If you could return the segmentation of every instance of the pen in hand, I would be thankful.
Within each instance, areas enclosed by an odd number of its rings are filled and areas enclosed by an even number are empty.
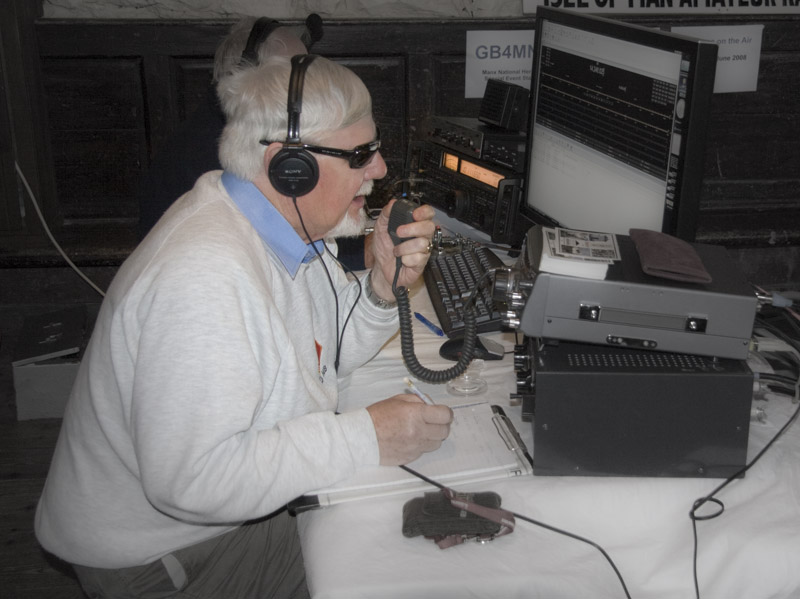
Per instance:
[[[433,401],[429,396],[418,389],[414,383],[409,377],[405,377],[404,381],[410,391],[428,405],[435,405]]]
[[[414,312],[414,316],[432,332],[440,337],[445,335],[442,329],[437,326],[421,314],[417,312]]]

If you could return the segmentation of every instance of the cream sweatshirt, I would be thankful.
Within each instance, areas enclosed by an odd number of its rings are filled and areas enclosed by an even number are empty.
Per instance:
[[[301,494],[335,483],[363,466],[380,462],[373,422],[365,409],[336,416],[337,394],[335,307],[333,292],[318,257],[302,265],[293,279],[228,195],[216,170],[201,177],[194,189],[180,199],[121,267],[106,295],[73,388],[35,522],[36,535],[45,548],[66,561],[92,567],[115,568],[146,564],[176,549],[216,536],[247,520],[267,515]],[[371,358],[397,329],[396,311],[377,308],[362,296],[346,328],[338,377],[344,376]],[[341,323],[355,300],[358,288],[328,256],[324,257],[339,295]]]

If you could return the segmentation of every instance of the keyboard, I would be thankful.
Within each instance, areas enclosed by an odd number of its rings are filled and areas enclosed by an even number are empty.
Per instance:
[[[500,258],[489,249],[469,242],[463,242],[455,248],[447,248],[433,252],[423,273],[423,278],[432,303],[442,329],[448,337],[458,337],[464,333],[464,306],[477,284],[481,281],[481,288],[476,297],[476,309],[477,331],[481,333],[500,330],[503,326],[502,319],[492,300],[492,275],[480,281],[485,272],[504,266]]]

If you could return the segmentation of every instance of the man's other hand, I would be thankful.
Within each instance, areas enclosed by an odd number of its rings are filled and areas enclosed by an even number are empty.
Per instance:
[[[379,445],[381,465],[396,466],[411,462],[424,453],[438,449],[443,441],[449,434],[453,413],[449,407],[442,405],[429,406],[413,394],[400,394],[368,406],[367,410],[373,420]]]

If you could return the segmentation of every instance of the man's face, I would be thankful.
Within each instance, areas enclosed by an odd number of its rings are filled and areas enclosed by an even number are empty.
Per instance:
[[[388,169],[379,151],[364,168],[351,168],[346,159],[337,157],[314,154],[319,167],[319,180],[314,190],[310,193],[297,199],[297,204],[309,235],[315,240],[330,236],[341,236],[358,234],[364,223],[364,198],[372,189],[374,179],[383,179]],[[316,145],[349,150],[372,141],[376,138],[376,129],[372,118],[366,118],[351,126],[331,133],[321,138]]]

